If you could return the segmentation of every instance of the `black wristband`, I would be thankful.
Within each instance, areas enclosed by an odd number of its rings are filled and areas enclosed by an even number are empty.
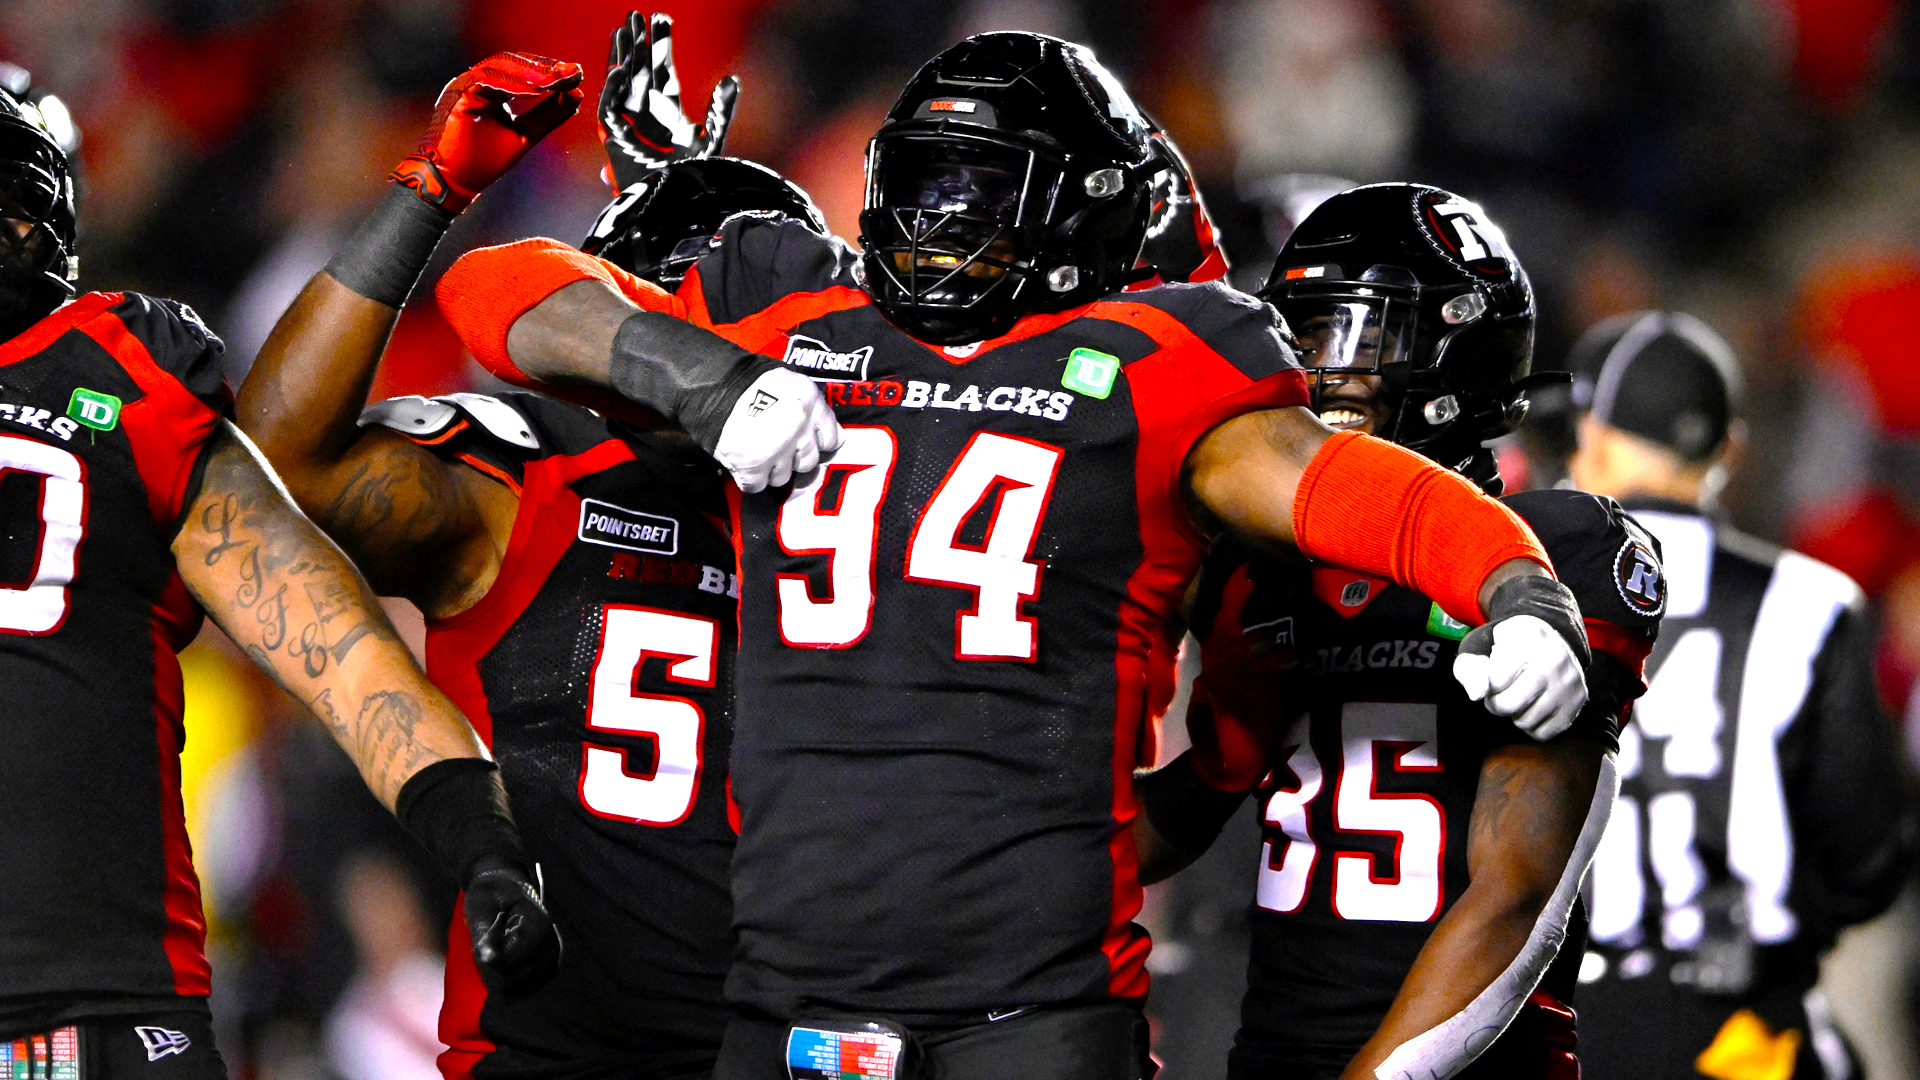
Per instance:
[[[403,307],[439,242],[457,215],[423,200],[411,188],[394,184],[387,195],[327,264],[325,272],[354,292],[396,309]]]
[[[514,869],[531,880],[534,866],[508,812],[496,763],[482,758],[454,758],[440,760],[419,770],[405,782],[396,799],[395,817],[464,888],[481,871],[504,867]]]
[[[1564,584],[1545,575],[1530,574],[1510,578],[1497,587],[1487,608],[1487,624],[1475,631],[1484,630],[1503,620],[1523,615],[1532,615],[1544,621],[1562,636],[1583,668],[1592,663],[1592,653],[1586,636],[1583,617],[1576,598]],[[1488,649],[1466,649],[1463,641],[1463,651],[1490,651],[1491,639],[1486,633],[1475,641],[1484,641]]]
[[[1226,792],[1213,787],[1199,777],[1192,764],[1192,751],[1187,751],[1162,768],[1135,778],[1135,793],[1154,831],[1182,852],[1196,854],[1208,848],[1247,797],[1248,792]]]
[[[660,312],[640,311],[628,317],[617,331],[612,347],[608,381],[623,397],[652,408],[675,420],[707,453],[712,453],[735,402],[752,382],[767,371],[781,366],[777,360],[746,351],[712,332]]]

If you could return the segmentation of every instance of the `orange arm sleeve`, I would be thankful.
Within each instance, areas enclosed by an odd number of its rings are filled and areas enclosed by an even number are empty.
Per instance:
[[[1486,620],[1477,599],[1481,586],[1493,569],[1514,558],[1531,559],[1552,572],[1552,562],[1529,527],[1513,512],[1462,477],[1403,447],[1355,432],[1342,432],[1329,439],[1306,468],[1296,492],[1291,518],[1298,548],[1309,558],[1384,577],[1431,597],[1452,617],[1476,626]]]
[[[539,381],[520,371],[510,358],[506,345],[509,330],[517,319],[563,287],[584,280],[597,280],[616,289],[641,308],[687,318],[686,304],[669,293],[610,264],[550,238],[536,238],[467,252],[441,277],[435,289],[436,298],[450,326],[477,361],[497,377],[518,386],[546,389]]]

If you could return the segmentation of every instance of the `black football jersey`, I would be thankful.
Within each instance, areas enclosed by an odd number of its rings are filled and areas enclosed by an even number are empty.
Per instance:
[[[497,580],[473,608],[427,625],[427,673],[470,718],[499,763],[518,828],[543,874],[546,901],[566,946],[559,974],[541,990],[514,1005],[488,998],[472,962],[467,931],[457,918],[450,932],[447,992],[440,1024],[448,1075],[565,1077],[574,1069],[640,1059],[659,1069],[712,1060],[726,1019],[722,988],[732,950],[727,874],[735,839],[726,794],[738,592],[719,469],[684,436],[634,432],[582,408],[531,394],[400,399],[374,406],[368,417],[504,482],[520,496],[517,516]]]
[[[1843,1046],[1822,1009],[1807,1002],[1819,976],[1819,958],[1841,928],[1883,911],[1911,872],[1911,817],[1897,728],[1880,707],[1872,669],[1874,631],[1858,585],[1834,568],[1741,534],[1689,506],[1635,502],[1633,513],[1662,543],[1671,594],[1661,640],[1649,659],[1650,687],[1621,736],[1621,793],[1587,881],[1592,943],[1581,974],[1582,1043],[1600,1075],[1675,1076],[1692,1073],[1692,1062],[1736,1009],[1748,1009],[1777,1031],[1799,1031],[1797,1076],[1846,1076]]]
[[[1299,560],[1252,558],[1224,543],[1204,572],[1195,626],[1204,646],[1200,688],[1191,714],[1197,767],[1206,778],[1263,779],[1258,795],[1263,833],[1247,994],[1232,1060],[1235,1075],[1337,1076],[1377,1028],[1434,925],[1468,886],[1467,838],[1482,762],[1491,750],[1529,737],[1465,696],[1450,672],[1459,641],[1468,631],[1425,596],[1383,580]],[[1662,593],[1657,544],[1610,499],[1569,491],[1535,491],[1503,500],[1532,527],[1581,606],[1593,645],[1620,662],[1593,672],[1629,686],[1598,686],[1573,731],[1613,747],[1620,703],[1640,691],[1639,668],[1657,631]]]
[[[893,326],[860,288],[851,251],[790,221],[743,215],[730,221],[680,289],[694,320],[817,379],[845,429],[846,444],[806,483],[741,498],[738,511],[743,587],[733,791],[743,818],[733,889],[740,942],[728,992],[737,1001],[779,1017],[816,1005],[907,1014],[969,1014],[1050,1003],[1144,996],[1146,934],[1131,922],[1140,904],[1131,839],[1132,782],[1155,671],[1166,663],[1163,627],[1204,552],[1179,505],[1178,473],[1190,444],[1223,419],[1253,409],[1304,403],[1304,383],[1269,308],[1219,285],[1168,285],[1021,322],[1005,337],[965,347],[932,348]]]
[[[0,678],[13,701],[0,724],[12,749],[0,793],[0,1038],[104,1013],[203,1006],[209,990],[204,921],[178,788],[183,702],[177,651],[194,638],[203,615],[178,576],[170,546],[197,485],[202,457],[227,403],[217,364],[222,345],[188,307],[138,294],[89,293],[0,346]]]

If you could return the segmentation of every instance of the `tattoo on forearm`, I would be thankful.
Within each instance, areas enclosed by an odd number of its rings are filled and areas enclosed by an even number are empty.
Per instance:
[[[210,461],[204,490],[210,497],[199,516],[198,527],[210,543],[203,560],[209,568],[229,564],[233,605],[253,612],[253,629],[240,644],[272,671],[274,654],[301,661],[305,674],[317,679],[331,666],[343,662],[358,642],[369,635],[398,640],[377,613],[373,597],[362,590],[352,568],[333,550],[317,540],[309,524],[292,515],[276,492],[260,489],[243,454],[235,461],[223,450]]]

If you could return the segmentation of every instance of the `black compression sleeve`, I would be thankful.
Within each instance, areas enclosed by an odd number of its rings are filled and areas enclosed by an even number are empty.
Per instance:
[[[517,869],[531,879],[533,863],[508,813],[505,794],[495,763],[482,758],[453,758],[440,760],[420,770],[407,780],[397,797],[395,813],[399,821],[463,887],[480,871],[504,866]]]
[[[1250,793],[1221,791],[1205,783],[1195,772],[1190,750],[1162,768],[1135,778],[1135,793],[1154,831],[1184,854],[1196,855],[1206,850]]]
[[[397,309],[403,306],[435,249],[456,215],[419,198],[411,188],[396,185],[327,264],[326,272],[355,293]]]
[[[707,452],[712,453],[735,402],[760,375],[781,366],[777,361],[747,351],[709,331],[663,313],[642,310],[628,317],[615,334],[608,381],[623,396],[672,417]]]

